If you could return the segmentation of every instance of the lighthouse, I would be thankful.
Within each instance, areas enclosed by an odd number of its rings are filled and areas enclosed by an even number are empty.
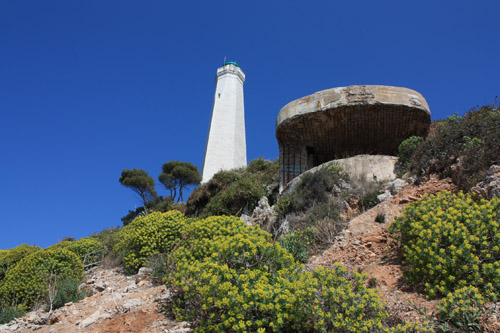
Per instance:
[[[245,81],[245,75],[239,66],[234,62],[225,62],[223,66],[218,68],[215,80],[216,86],[210,124],[205,152],[203,167],[202,183],[209,181],[215,173],[221,170],[228,170],[246,166],[247,162],[246,155],[246,142],[244,112],[244,104],[243,85]]]

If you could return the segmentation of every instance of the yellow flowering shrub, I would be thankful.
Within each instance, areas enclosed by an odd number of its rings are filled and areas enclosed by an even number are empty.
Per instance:
[[[401,332],[421,329],[412,323],[398,328],[386,328],[382,322],[388,316],[376,291],[366,287],[366,277],[358,273],[349,273],[338,264],[330,269],[320,268],[312,272],[304,272],[304,267],[295,261],[292,256],[277,243],[272,242],[269,233],[254,227],[246,226],[238,217],[214,216],[187,224],[182,241],[169,255],[169,271],[166,281],[175,296],[171,299],[168,307],[173,313],[177,320],[188,320],[194,323],[197,331],[221,332],[225,331],[238,332],[290,331]]]
[[[104,245],[99,241],[93,238],[83,238],[72,242],[64,248],[67,250],[73,252],[86,264],[88,263],[92,263],[97,261],[101,258],[104,253],[105,249]]]
[[[34,246],[26,244],[22,244],[9,250],[0,250],[0,281],[4,278],[6,271],[7,273],[8,268],[14,265],[26,256],[34,252],[41,250],[41,248],[37,246]]]
[[[74,240],[64,240],[52,245],[44,249],[47,250],[56,250],[65,249],[74,242],[72,241]]]
[[[391,225],[390,230],[399,234],[398,238],[403,251],[404,259],[403,263],[408,266],[405,276],[408,281],[415,284],[424,284],[426,292],[430,298],[439,295],[447,295],[450,291],[466,286],[475,286],[480,288],[485,296],[491,299],[496,298],[500,289],[500,231],[499,227],[500,211],[500,199],[474,201],[470,195],[462,193],[455,194],[445,191],[435,195],[426,195],[420,200],[411,204],[405,209],[404,214]]]
[[[164,213],[158,212],[154,212],[146,216],[139,216],[126,226],[121,229],[118,235],[118,242],[115,247],[115,251],[119,253],[123,256],[123,261],[126,268],[129,272],[135,272],[140,268],[146,264],[148,258],[160,253],[168,253],[179,242],[185,227],[187,219],[181,212],[175,210]]]
[[[75,253],[62,249],[58,250],[43,250],[35,252],[25,257],[7,271],[5,278],[0,282],[0,299],[2,304],[7,305],[20,305],[29,308],[40,299],[47,296],[48,292],[48,282],[51,275],[55,275],[58,281],[62,281],[66,279],[74,279],[81,280],[83,277],[83,264]]]
[[[440,322],[447,325],[451,325],[458,329],[465,331],[475,331],[480,329],[479,319],[484,315],[483,306],[487,302],[476,287],[467,286],[456,290],[440,300],[437,306],[438,315],[437,316]],[[451,328],[445,331],[452,331]]]

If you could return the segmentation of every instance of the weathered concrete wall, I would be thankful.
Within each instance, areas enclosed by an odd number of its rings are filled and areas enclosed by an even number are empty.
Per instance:
[[[245,79],[245,75],[239,67],[231,64],[227,64],[217,70],[216,81],[216,88],[209,131],[205,153],[203,168],[202,183],[206,182],[212,178],[214,174],[221,170],[227,170],[246,166],[247,162],[246,155],[246,143],[244,113],[244,107],[243,86]]]
[[[397,157],[384,155],[358,155],[353,157],[342,159],[333,160],[322,164],[306,171],[292,180],[281,189],[285,193],[294,187],[300,180],[303,175],[310,172],[315,172],[324,167],[334,164],[341,165],[353,180],[364,181],[391,181],[397,178],[395,171],[395,165],[398,159]]]
[[[304,161],[289,157],[290,152],[296,155],[295,151],[305,151],[306,170],[329,161],[362,154],[396,155],[399,144],[405,139],[413,135],[426,137],[430,123],[430,112],[427,103],[422,95],[412,89],[386,86],[350,86],[324,90],[291,102],[281,109],[278,115],[276,125],[276,134],[280,150],[280,177],[283,185],[296,176],[296,172],[289,173],[288,170],[299,170],[298,166],[303,165]],[[293,150],[286,148],[294,146]]]

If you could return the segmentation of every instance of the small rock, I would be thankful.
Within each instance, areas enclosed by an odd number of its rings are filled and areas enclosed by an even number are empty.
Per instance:
[[[36,312],[34,311],[27,313],[26,316],[25,315],[24,319],[29,322],[34,322],[37,317],[38,317]]]
[[[252,226],[251,220],[251,216],[250,216],[246,214],[242,214],[240,217],[240,219],[242,219],[245,224],[249,226]]]
[[[94,285],[95,290],[98,290],[96,291],[101,292],[105,290],[106,288],[106,284],[101,281],[97,282]]]
[[[386,190],[384,193],[377,196],[377,200],[380,202],[386,201],[387,200],[391,198],[392,196],[390,192]]]
[[[124,302],[123,307],[125,310],[128,310],[134,307],[142,305],[144,302],[140,299],[136,298],[134,299],[130,299]]]
[[[8,330],[13,331],[15,331],[19,329],[19,325],[17,323],[8,327]]]
[[[98,310],[85,319],[80,321],[79,324],[80,328],[85,328],[97,322],[111,317],[113,315],[106,313],[102,313],[102,312]]]
[[[146,267],[141,267],[138,272],[137,275],[137,277],[145,277],[145,276],[150,274],[152,272],[152,268]]]
[[[143,280],[142,280],[138,282],[137,287],[141,287],[147,283],[147,281]]]
[[[399,191],[407,185],[409,184],[404,180],[397,178],[399,179],[395,179],[391,184],[391,187],[390,187],[392,195],[396,195]]]
[[[338,182],[338,184],[342,190],[349,190],[351,189],[351,185],[342,179],[341,178]]]

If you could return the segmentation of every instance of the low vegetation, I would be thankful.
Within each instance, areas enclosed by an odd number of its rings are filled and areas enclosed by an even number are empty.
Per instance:
[[[437,174],[443,177],[451,177],[460,189],[467,191],[478,182],[484,178],[488,169],[491,165],[500,163],[500,103],[495,103],[470,110],[462,117],[455,115],[443,120],[439,120],[432,123],[430,133],[425,140],[412,137],[404,141],[399,148],[399,155],[401,159],[403,171],[409,171],[418,176],[422,175]]]
[[[304,256],[307,247],[307,253],[318,251],[332,244],[336,235],[346,227],[348,220],[346,214],[350,207],[348,201],[361,212],[371,208],[378,203],[377,195],[381,193],[382,184],[374,181],[367,181],[351,180],[349,176],[340,165],[333,164],[302,175],[299,181],[280,198],[276,205],[276,210],[280,216],[273,230],[274,237],[279,237],[281,243],[298,256],[296,258],[300,261],[307,261],[308,255]]]
[[[117,236],[117,243],[114,250],[122,257],[124,266],[129,273],[135,273],[140,268],[146,265],[147,259],[160,253],[165,253],[170,251],[179,242],[187,220],[183,214],[177,211],[171,211],[166,213],[155,212],[145,216],[139,216],[131,223],[121,229]]]
[[[431,316],[436,330],[444,332],[457,331],[473,332],[481,330],[480,320],[485,314],[484,304],[488,301],[497,301],[500,289],[500,199],[474,201],[472,196],[462,193],[454,194],[446,191],[435,195],[427,196],[407,207],[402,215],[390,226],[390,230],[395,233],[401,247],[404,263],[407,267],[404,276],[409,283],[423,288],[429,298],[445,296],[438,303],[436,316]]]
[[[272,162],[264,159],[257,159],[250,162],[246,168],[237,169],[226,171],[221,171],[215,174],[211,180],[195,189],[191,194],[187,202],[186,213],[189,216],[206,217],[216,215],[231,215],[240,216],[243,214],[251,214],[261,197],[267,196],[271,205],[276,201],[278,189],[278,170],[279,166],[277,161]]]
[[[57,250],[43,250],[35,252],[23,258],[14,266],[9,269],[6,274],[0,285],[0,301],[3,306],[19,306],[25,309],[29,309],[37,302],[46,300],[51,284],[68,279],[76,279],[81,282],[83,275],[83,264],[76,254],[70,251],[63,249]]]
[[[500,199],[494,199],[490,201],[483,200],[475,202],[470,195],[459,193],[442,192],[436,195],[427,196],[406,208],[403,215],[397,219],[390,229],[398,234],[404,258],[403,263],[408,266],[405,276],[408,281],[413,284],[423,284],[426,292],[429,297],[440,295],[444,296],[458,288],[469,286],[476,286],[490,299],[495,298],[500,291],[500,231],[499,226]]]
[[[164,271],[166,283],[175,296],[171,300],[168,307],[177,320],[189,320],[201,331],[309,331],[396,331],[384,325],[387,314],[376,291],[366,287],[366,277],[356,272],[352,273],[337,265],[330,269],[320,268],[312,272],[304,272],[302,266],[284,249],[277,243],[271,241],[271,235],[256,227],[248,227],[237,217],[215,216],[186,223],[180,243],[166,257]],[[420,329],[417,325],[409,323],[397,331]]]
[[[7,271],[9,267],[13,266],[22,259],[28,255],[34,252],[41,250],[41,248],[37,246],[34,246],[26,244],[23,244],[8,250],[0,250],[0,282],[4,278]]]
[[[9,250],[0,250],[0,323],[5,323],[42,303],[52,310],[70,301],[78,301],[88,295],[78,287],[82,280],[85,262],[101,260],[105,254],[119,258],[128,273],[134,274],[143,266],[152,267],[154,281],[166,284],[173,294],[165,307],[176,319],[190,321],[198,331],[264,332],[315,331],[353,332],[480,331],[486,303],[498,300],[500,292],[500,199],[481,200],[468,194],[444,192],[426,196],[408,206],[389,228],[399,244],[404,265],[404,277],[409,284],[424,291],[428,298],[439,298],[436,312],[428,316],[431,324],[407,323],[394,326],[375,288],[376,281],[359,272],[349,271],[340,265],[308,271],[303,266],[310,254],[331,244],[348,222],[347,210],[354,208],[361,212],[376,206],[382,186],[379,182],[353,182],[340,165],[331,165],[303,175],[290,191],[278,198],[278,163],[257,158],[245,168],[219,172],[210,181],[193,190],[186,204],[177,201],[183,201],[183,188],[200,183],[198,169],[189,163],[173,161],[164,164],[159,179],[170,195],[163,197],[155,191],[155,181],[142,169],[123,170],[120,182],[138,195],[143,205],[123,218],[124,228],[111,228],[79,240],[68,238],[45,249],[25,244]],[[398,151],[400,174],[407,172],[417,177],[435,173],[443,177],[451,177],[460,189],[467,190],[481,180],[490,166],[500,162],[500,111],[498,103],[469,111],[464,117],[452,116],[445,120],[434,122],[428,138],[410,137],[401,144]],[[263,195],[278,213],[278,221],[267,232],[257,227],[249,227],[237,216],[250,215]],[[380,211],[374,221],[383,224],[387,217]]]

